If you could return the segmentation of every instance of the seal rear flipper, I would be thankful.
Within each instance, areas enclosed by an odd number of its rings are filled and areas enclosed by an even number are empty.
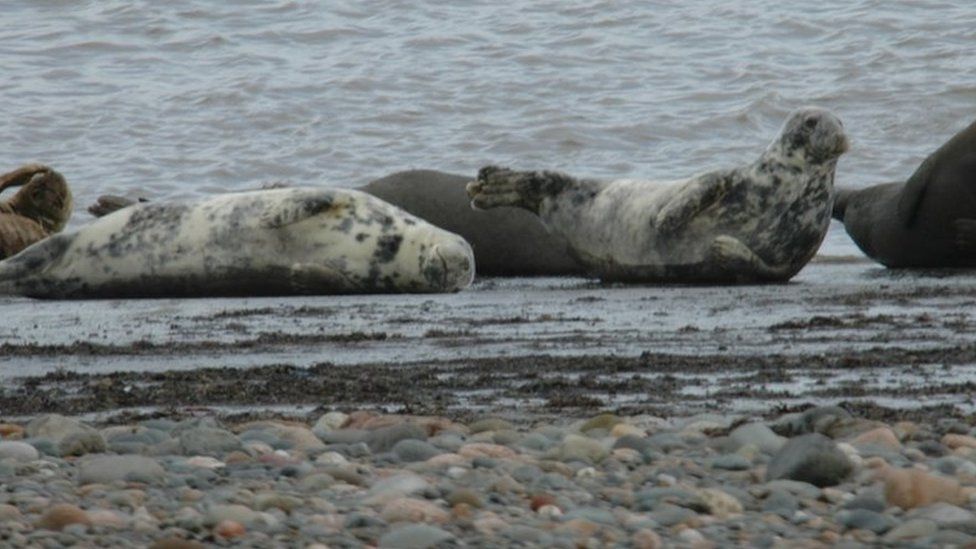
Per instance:
[[[6,174],[0,175],[0,192],[9,187],[21,186],[30,181],[32,177],[38,173],[52,170],[48,167],[40,164],[28,164]]]
[[[337,269],[324,265],[296,263],[290,267],[289,278],[291,287],[296,294],[311,295],[321,295],[343,293],[354,293],[363,289],[346,275]]]
[[[304,220],[339,206],[336,195],[326,190],[317,190],[313,193],[303,194],[297,194],[285,200],[271,202],[261,216],[261,225],[268,228],[281,228]]]
[[[103,195],[98,197],[96,203],[88,207],[88,212],[96,217],[103,217],[109,214],[137,203],[147,202],[148,200],[140,197],[138,200],[134,200],[119,196],[111,195]]]

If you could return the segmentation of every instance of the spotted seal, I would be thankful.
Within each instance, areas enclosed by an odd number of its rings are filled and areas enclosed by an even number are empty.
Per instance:
[[[521,172],[491,166],[483,168],[467,188],[475,208],[518,206],[538,214],[548,226],[568,240],[572,252],[597,276],[608,281],[699,283],[735,283],[788,281],[813,257],[829,227],[835,166],[839,157],[849,146],[840,120],[826,110],[806,107],[790,115],[781,132],[755,162],[739,167],[705,173],[685,180],[664,183],[638,180],[594,181],[546,171]]]
[[[16,194],[8,200],[0,202],[0,259],[12,256],[34,243],[62,230],[70,217],[73,205],[71,192],[63,176],[55,170],[41,164],[29,164],[0,176],[0,192],[11,187],[21,187]]]
[[[973,122],[928,156],[906,181],[881,184],[862,189],[838,188],[832,216],[844,223],[846,231],[865,254],[889,268],[905,268],[976,267],[976,122]]]
[[[349,293],[454,292],[469,285],[475,272],[471,248],[461,237],[435,227],[366,193],[342,189],[291,188],[226,194],[195,201],[152,202],[124,208],[102,218],[72,234],[60,234],[39,243],[0,263],[0,293],[52,298],[242,296]]]

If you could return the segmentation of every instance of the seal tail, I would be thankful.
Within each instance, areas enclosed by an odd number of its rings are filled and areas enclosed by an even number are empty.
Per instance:
[[[832,217],[837,220],[843,222],[845,215],[847,206],[850,200],[856,191],[853,189],[837,187],[832,212]]]
[[[0,295],[24,295],[24,289],[30,285],[30,281],[35,281],[62,255],[73,239],[72,235],[59,234],[47,238],[28,247],[19,253],[0,262]]]

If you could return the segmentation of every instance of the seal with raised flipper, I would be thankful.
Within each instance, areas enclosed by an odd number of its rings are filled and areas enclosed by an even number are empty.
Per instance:
[[[12,187],[21,187],[12,197],[4,201],[0,201],[0,260],[14,255],[28,246],[62,230],[70,217],[73,205],[71,192],[63,176],[55,170],[40,164],[29,164],[0,176],[0,192]]]
[[[890,268],[953,268],[976,267],[976,121],[954,136],[924,160],[906,182],[887,183],[860,189],[838,188],[833,214],[836,219],[842,221],[848,234],[866,255]]]
[[[175,297],[424,292],[455,292],[469,285],[474,277],[474,259],[470,246],[459,236],[436,227],[364,192],[332,188],[290,188],[219,195],[200,200],[145,203],[128,207],[101,218],[74,233],[53,236],[0,263],[0,293],[45,298]]]
[[[709,172],[684,180],[665,182],[635,180],[595,181],[547,171],[517,171],[491,166],[481,169],[477,179],[467,186],[474,207],[518,206],[537,214],[550,228],[568,240],[571,252],[595,275],[606,281],[669,283],[751,283],[788,281],[814,256],[828,229],[831,213],[834,174],[837,160],[850,147],[840,119],[824,109],[807,108],[791,113],[780,134],[754,162],[735,168]]]

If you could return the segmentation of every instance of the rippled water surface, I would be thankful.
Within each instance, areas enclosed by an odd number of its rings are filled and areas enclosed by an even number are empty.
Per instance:
[[[102,192],[177,197],[251,188],[273,181],[354,186],[403,168],[425,167],[472,174],[485,163],[552,168],[591,176],[671,178],[751,160],[774,135],[790,110],[809,103],[829,107],[842,117],[855,145],[838,166],[838,183],[859,186],[907,177],[923,157],[976,116],[976,5],[969,0],[683,1],[434,1],[226,2],[214,0],[111,1],[6,0],[0,14],[0,123],[3,129],[0,168],[35,160],[50,164],[66,174],[76,194],[75,226],[90,219],[83,207]],[[834,229],[824,250],[834,254],[854,251],[844,235]]]

